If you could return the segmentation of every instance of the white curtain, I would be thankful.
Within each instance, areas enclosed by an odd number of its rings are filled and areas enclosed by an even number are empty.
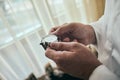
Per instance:
[[[59,25],[68,22],[77,21],[75,22],[89,23],[95,21],[103,14],[104,8],[104,0],[0,0],[0,80],[23,80],[25,79],[32,73],[38,78],[45,74],[44,66],[49,62],[55,67],[55,63],[48,59],[44,54],[44,49],[39,44],[43,36],[47,35],[48,32],[52,26]]]

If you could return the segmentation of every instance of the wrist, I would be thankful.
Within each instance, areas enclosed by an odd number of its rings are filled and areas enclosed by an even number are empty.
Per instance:
[[[91,74],[92,74],[95,69],[101,65],[102,65],[102,63],[98,61],[98,62],[89,66],[87,72],[86,70],[84,77],[83,75],[84,80],[88,80]]]
[[[91,25],[86,25],[88,34],[89,35],[88,38],[91,44],[97,44],[97,41],[94,29],[93,28]]]

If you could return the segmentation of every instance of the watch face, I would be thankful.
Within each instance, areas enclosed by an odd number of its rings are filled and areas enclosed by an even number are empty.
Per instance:
[[[43,37],[41,41],[40,46],[41,44],[43,48],[46,49],[49,45],[51,42],[57,42],[58,40],[58,39],[56,35],[48,35],[44,37]]]
[[[57,36],[53,35],[48,35],[44,37],[43,37],[42,41],[45,42],[54,42],[58,41],[57,38]]]

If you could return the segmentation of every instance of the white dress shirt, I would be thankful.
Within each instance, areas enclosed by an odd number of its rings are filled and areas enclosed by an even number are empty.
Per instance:
[[[98,58],[98,59],[104,64],[100,66],[95,69],[91,75],[89,79],[90,80],[120,80],[120,0],[106,0],[106,3],[105,10],[104,14],[98,21],[91,24],[93,27],[95,31],[97,40],[97,46],[96,44],[99,53]]]

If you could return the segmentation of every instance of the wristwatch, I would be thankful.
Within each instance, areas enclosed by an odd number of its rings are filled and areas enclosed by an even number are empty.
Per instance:
[[[46,49],[49,45],[51,42],[58,42],[58,37],[55,35],[48,35],[44,36],[41,40],[40,46],[41,44],[42,46],[46,51]]]

